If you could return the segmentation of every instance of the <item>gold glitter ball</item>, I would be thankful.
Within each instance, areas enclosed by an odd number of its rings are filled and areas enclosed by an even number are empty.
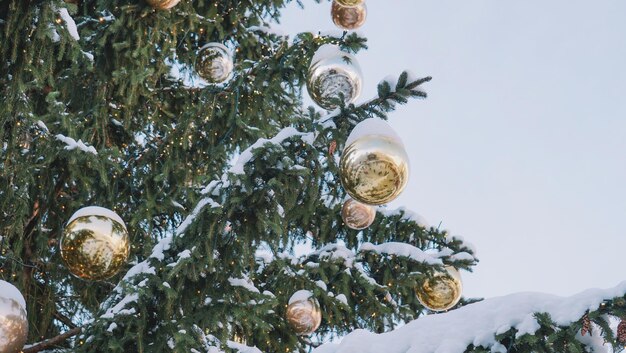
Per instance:
[[[198,75],[210,83],[220,83],[224,82],[230,78],[233,70],[233,61],[232,56],[227,47],[219,43],[212,42],[207,44],[200,48],[195,66]]]
[[[103,280],[114,276],[126,264],[130,249],[130,239],[124,223],[118,215],[107,209],[99,207],[86,207],[76,212],[72,217],[65,228],[60,241],[61,256],[71,273],[80,278],[91,280]]]
[[[28,334],[28,322],[24,299],[18,289],[8,282],[0,280],[0,353],[16,353],[21,352],[26,342]]]
[[[367,8],[364,2],[356,5],[342,5],[340,1],[335,0],[332,4],[331,9],[331,14],[334,24],[338,27],[345,30],[354,30],[359,28],[365,23],[367,15]]]
[[[181,1],[179,0],[146,0],[149,5],[155,9],[164,10],[170,9],[175,6]]]
[[[364,135],[347,146],[343,152],[340,164],[341,181],[348,194],[354,199],[362,203],[370,205],[380,205],[388,203],[398,197],[404,189],[407,183],[409,175],[409,158],[401,142],[385,135]]]
[[[312,100],[321,107],[327,110],[331,110],[337,108],[337,104],[332,100],[340,98],[343,95],[346,104],[354,103],[360,94],[362,85],[362,76],[360,68],[355,57],[347,53],[341,51],[337,48],[331,45],[323,45],[316,53],[309,68],[307,78],[307,89]]]
[[[420,303],[429,310],[436,311],[445,311],[455,306],[461,298],[462,294],[462,283],[460,273],[454,267],[446,266],[444,272],[437,272],[430,278],[425,281],[416,291],[417,297]]]
[[[343,221],[346,225],[348,227],[355,230],[359,230],[364,229],[368,227],[372,224],[374,220],[376,215],[376,211],[373,206],[367,205],[359,202],[352,199],[349,199],[344,202],[341,213]]]
[[[315,331],[321,325],[321,311],[319,303],[309,291],[297,291],[291,298],[287,310],[287,320],[297,335],[309,335]]]

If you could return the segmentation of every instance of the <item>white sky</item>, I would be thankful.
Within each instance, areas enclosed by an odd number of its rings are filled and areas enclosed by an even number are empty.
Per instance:
[[[489,297],[521,291],[536,291],[567,295],[592,287],[611,287],[626,279],[625,263],[626,239],[626,39],[626,1],[539,0],[513,1],[462,1],[368,0],[368,22],[359,30],[368,40],[369,50],[357,54],[366,80],[362,100],[375,96],[377,82],[389,75],[397,75],[405,68],[419,75],[435,77],[426,87],[429,97],[426,101],[415,101],[391,114],[390,120],[407,145],[412,165],[412,173],[408,188],[395,205],[405,205],[422,215],[434,226],[439,224],[477,246],[480,261],[473,274],[463,272],[466,297]],[[330,3],[317,4],[308,0],[304,12],[293,5],[285,12],[280,28],[288,33],[336,30],[329,16]]]

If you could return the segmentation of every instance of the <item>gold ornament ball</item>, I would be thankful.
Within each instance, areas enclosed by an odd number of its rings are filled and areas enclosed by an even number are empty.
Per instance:
[[[460,273],[454,267],[446,266],[444,272],[437,272],[430,278],[425,281],[416,292],[419,302],[428,309],[434,311],[445,311],[455,306],[461,298],[462,294],[462,283]]]
[[[361,230],[370,226],[374,221],[376,214],[375,207],[361,203],[353,199],[349,199],[344,202],[341,213],[343,221],[346,225],[348,227],[355,230]]]
[[[287,320],[297,335],[309,335],[315,331],[321,325],[321,311],[319,303],[312,295],[309,291],[302,290],[295,293],[290,300],[287,309]]]
[[[365,0],[333,0],[336,2],[341,5],[346,6],[355,6],[360,5],[365,3]]]
[[[0,353],[16,353],[21,352],[26,342],[28,334],[28,324],[27,315],[24,298],[16,287],[7,282],[0,280]]]
[[[338,98],[343,95],[346,104],[354,103],[360,94],[362,85],[362,73],[355,57],[330,46],[323,46],[318,51],[314,57],[308,71],[307,80],[307,89],[312,100],[321,107],[327,110],[337,109],[337,104],[331,101]]]
[[[211,83],[222,83],[230,78],[233,70],[233,61],[232,56],[228,48],[221,44],[213,42],[214,43],[209,43],[200,48],[195,66],[198,75],[205,80]]]
[[[366,135],[359,137],[344,149],[340,163],[340,172],[342,184],[347,192],[353,199],[368,205],[380,205],[388,203],[398,197],[404,189],[407,183],[409,175],[409,158],[401,142],[388,136],[382,135]]]
[[[99,207],[87,207],[79,210],[73,215],[65,228],[60,241],[60,250],[62,258],[71,273],[80,278],[91,280],[102,280],[112,277],[126,264],[130,249],[130,239],[125,224],[117,214],[107,209]]]
[[[338,27],[345,30],[354,30],[359,28],[365,23],[367,15],[367,8],[364,2],[356,5],[343,5],[339,0],[334,0],[331,7],[331,14],[334,24]]]
[[[175,6],[181,1],[179,0],[146,0],[149,5],[154,8],[160,10],[165,10],[170,9]]]

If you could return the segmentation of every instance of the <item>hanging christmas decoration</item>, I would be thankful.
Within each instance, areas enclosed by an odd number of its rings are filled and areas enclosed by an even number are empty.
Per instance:
[[[343,221],[350,229],[359,230],[369,227],[374,221],[376,214],[376,210],[372,206],[364,204],[349,198],[344,202],[341,213]]]
[[[219,43],[212,42],[205,45],[199,49],[199,51],[195,66],[198,75],[205,80],[211,83],[220,83],[224,82],[230,78],[233,70],[233,59],[231,53],[227,47]]]
[[[369,118],[358,124],[351,133],[348,139],[340,161],[340,171],[342,184],[348,194],[357,201],[370,205],[381,205],[396,199],[404,189],[407,183],[409,174],[409,159],[403,144],[400,139],[386,122],[375,118]]]
[[[346,30],[354,30],[362,26],[365,22],[367,15],[367,8],[364,1],[354,5],[345,5],[340,1],[334,0],[331,7],[331,16],[335,25],[340,28]]]
[[[0,353],[16,353],[21,352],[26,342],[28,334],[28,324],[26,308],[26,304],[23,296],[17,288],[6,281],[0,280]]]
[[[66,265],[73,274],[80,278],[92,280],[103,280],[115,275],[125,264],[129,255],[130,247],[130,241],[126,227],[122,219],[113,211],[100,207],[86,207],[77,211],[70,219],[60,239],[60,247],[61,255]]]
[[[444,272],[437,272],[430,278],[423,282],[421,286],[416,291],[419,302],[428,309],[434,311],[444,311],[450,309],[458,303],[462,294],[462,283],[460,273],[454,267],[446,266]]]
[[[291,296],[287,309],[287,320],[294,330],[299,335],[309,335],[315,331],[321,323],[321,311],[319,303],[310,291],[300,290]]]
[[[338,105],[332,101],[343,96],[346,104],[352,103],[357,99],[360,94],[362,83],[362,76],[360,68],[355,57],[347,53],[341,51],[338,47],[331,45],[323,45],[318,50],[314,56],[308,71],[307,80],[307,88],[310,96],[316,104],[325,109],[330,110],[335,109]]]
[[[626,344],[626,318],[622,318],[622,319],[618,325],[617,330],[617,340],[622,344]]]
[[[586,314],[585,314],[582,319],[582,322],[581,335],[584,336],[591,331],[591,323],[588,315]]]
[[[161,10],[165,10],[170,9],[175,6],[181,1],[179,0],[146,0],[149,5],[155,9]]]

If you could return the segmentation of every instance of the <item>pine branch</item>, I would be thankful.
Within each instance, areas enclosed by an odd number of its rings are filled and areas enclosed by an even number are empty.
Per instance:
[[[60,343],[78,334],[82,331],[82,327],[76,327],[64,333],[50,339],[41,342],[29,347],[22,350],[22,353],[35,353],[40,352],[51,347]]]

